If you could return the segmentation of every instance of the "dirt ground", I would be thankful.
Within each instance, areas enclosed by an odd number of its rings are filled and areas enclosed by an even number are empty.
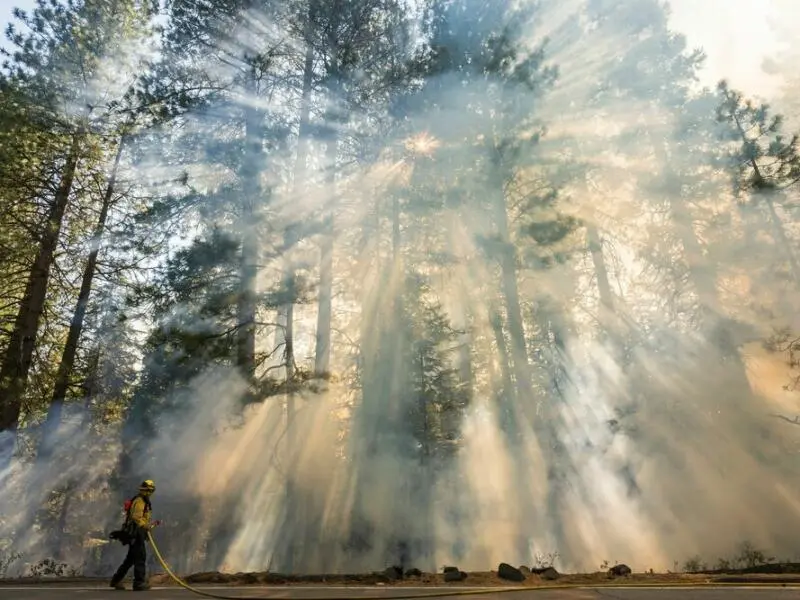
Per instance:
[[[420,576],[395,580],[382,573],[342,575],[285,575],[273,573],[224,573],[216,572],[196,573],[183,577],[187,583],[197,585],[209,584],[238,586],[257,585],[288,586],[296,585],[311,586],[373,586],[416,587],[433,586],[474,587],[515,586],[526,587],[559,584],[579,584],[592,585],[613,583],[619,585],[657,584],[738,583],[742,584],[763,582],[793,584],[800,584],[800,564],[767,565],[760,570],[756,568],[726,572],[709,572],[692,574],[664,573],[635,573],[628,576],[612,577],[606,572],[583,574],[561,574],[557,580],[547,581],[534,574],[529,575],[524,582],[512,582],[499,578],[496,571],[468,573],[464,580],[457,582],[445,582],[443,574],[424,573]],[[104,583],[107,579],[54,577],[50,578],[31,578],[8,580],[0,580],[0,586],[41,583],[70,585]],[[175,584],[166,573],[155,573],[150,578],[151,584],[162,586]]]
[[[443,573],[423,573],[419,576],[407,576],[401,579],[395,579],[382,572],[367,574],[339,575],[285,575],[274,573],[238,573],[234,574],[214,572],[193,574],[185,577],[185,582],[193,584],[252,585],[319,585],[416,587],[421,586],[485,587],[502,586],[530,586],[560,584],[598,584],[602,583],[627,584],[670,584],[774,582],[800,583],[800,563],[776,563],[746,569],[730,570],[725,572],[715,571],[692,574],[682,573],[634,573],[627,576],[613,577],[606,571],[581,574],[562,574],[555,580],[546,580],[536,574],[528,574],[524,582],[513,582],[499,578],[497,571],[471,572],[460,582],[446,582]],[[167,574],[153,575],[153,582],[162,585],[167,585],[172,581]]]

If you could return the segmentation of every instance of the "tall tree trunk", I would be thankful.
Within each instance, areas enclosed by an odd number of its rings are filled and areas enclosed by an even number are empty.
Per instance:
[[[84,386],[85,393],[84,400],[84,419],[87,424],[91,422],[91,410],[93,401],[99,393],[100,370],[101,364],[101,348],[99,343],[96,343],[89,354],[88,363],[88,371],[86,380]]]
[[[454,325],[459,331],[459,344],[457,364],[460,385],[465,394],[465,399],[468,405],[472,402],[473,388],[472,324],[471,299],[472,291],[468,284],[468,267],[455,271],[455,276],[458,282],[457,287],[460,299],[457,305],[451,309],[454,317]],[[468,236],[465,225],[455,219],[451,219],[448,228],[450,243],[452,248],[459,248],[461,236]]]
[[[587,223],[586,228],[588,246],[594,267],[599,299],[598,319],[602,328],[610,343],[611,352],[615,361],[619,367],[624,369],[627,365],[624,354],[625,350],[624,346],[625,324],[624,317],[617,312],[615,298],[611,286],[600,233],[596,226],[592,223]]]
[[[281,316],[284,326],[283,332],[285,375],[287,386],[287,442],[290,449],[295,448],[294,416],[295,402],[293,387],[295,368],[295,360],[293,342],[294,297],[296,293],[296,278],[295,271],[290,259],[286,259],[286,265],[284,269],[284,284],[292,299],[281,308]],[[308,187],[306,180],[307,173],[310,136],[310,108],[313,79],[313,63],[314,53],[313,48],[309,43],[305,55],[303,83],[298,138],[298,145],[294,171],[294,193],[298,198],[307,193]],[[299,240],[290,226],[284,234],[284,249],[287,254]],[[291,494],[287,491],[287,500],[292,504]]]
[[[318,312],[315,349],[315,363],[314,372],[317,377],[324,378],[329,375],[330,367],[332,303],[333,265],[334,233],[334,223],[333,210],[324,217],[322,237],[320,247],[320,271],[318,301]],[[337,140],[329,141],[328,159],[336,155]],[[334,189],[335,171],[331,168],[328,184],[332,194]]]
[[[39,460],[48,461],[52,453],[57,431],[60,424],[63,408],[76,358],[79,340],[82,333],[89,297],[91,293],[100,247],[114,193],[119,165],[125,141],[123,136],[120,140],[107,185],[102,201],[99,217],[92,236],[92,247],[83,272],[80,290],[55,380],[54,387],[39,449]]]
[[[293,385],[295,377],[296,363],[294,349],[294,324],[293,320],[294,305],[287,305],[286,320],[284,334],[285,342],[284,353],[285,375],[288,393],[287,394],[288,399],[292,404],[292,414],[294,411],[294,396]],[[295,284],[293,279],[288,282],[292,289]]]
[[[496,212],[497,216],[496,224],[500,242],[503,247],[500,261],[503,296],[505,300],[507,324],[511,343],[510,349],[517,395],[521,390],[523,397],[531,392],[531,383],[527,349],[523,324],[523,320],[518,288],[516,252],[512,242],[508,226],[508,216],[506,208],[504,194],[499,191],[497,201]]]
[[[291,512],[288,524],[288,542],[285,546],[287,568],[291,573],[295,568],[297,559],[304,559],[295,555],[298,547],[302,550],[309,547],[305,542],[308,535],[308,524],[305,516],[308,498],[299,499],[296,483],[293,479],[291,458],[298,456],[298,438],[295,424],[297,407],[294,387],[295,365],[294,344],[294,299],[296,292],[296,274],[290,256],[293,247],[299,240],[292,227],[288,227],[284,235],[284,251],[287,255],[284,259],[284,285],[290,296],[289,302],[281,307],[279,319],[284,325],[283,335],[284,349],[285,379],[287,387],[286,400],[286,446],[289,459],[286,477],[286,506]],[[314,49],[310,42],[310,17],[306,25],[306,40],[307,46],[305,54],[298,133],[298,143],[294,171],[293,189],[295,197],[302,198],[308,191],[307,177],[310,136],[310,115],[313,72]],[[299,532],[298,527],[302,528],[303,533]]]
[[[304,65],[303,82],[298,133],[297,151],[294,169],[293,194],[296,198],[300,199],[308,192],[307,178],[309,146],[311,133],[310,128],[310,116],[311,96],[313,81],[313,64],[314,54],[313,47],[309,44],[306,51]],[[288,227],[284,234],[284,251],[287,255],[299,240],[295,234],[292,227]],[[295,279],[294,268],[289,259],[285,259],[286,265],[284,269],[284,281],[288,288],[288,283]],[[286,316],[295,302],[291,301],[279,308],[279,322],[286,323]]]
[[[509,228],[503,177],[493,182],[496,188],[494,192],[494,222],[501,249],[499,260],[501,271],[501,286],[505,307],[505,322],[509,336],[510,347],[506,346],[502,329],[497,329],[503,323],[498,310],[491,317],[495,331],[495,336],[501,356],[505,353],[505,362],[511,366],[507,374],[504,370],[505,385],[512,384],[506,389],[505,396],[508,401],[518,400],[530,391],[530,375],[518,286],[517,274],[516,251],[511,239]],[[504,407],[503,413],[513,420],[513,416],[508,413],[508,407]],[[508,380],[513,373],[513,382]]]
[[[331,196],[328,200],[329,205],[325,212],[320,250],[320,270],[314,370],[316,377],[328,377],[330,368],[332,301],[334,230],[334,216],[336,201],[336,175],[338,148],[338,136],[337,126],[341,120],[337,109],[331,108],[327,113],[327,124],[329,128],[326,151],[327,167],[326,187]],[[338,97],[339,83],[337,79],[339,75],[338,66],[334,58],[328,72],[332,82],[329,86],[329,101],[334,108],[340,100]]]
[[[284,535],[284,553],[282,565],[287,573],[295,573],[297,562],[304,560],[301,554],[305,545],[297,542],[302,539],[298,528],[304,525],[302,502],[297,498],[298,492],[294,474],[295,460],[299,455],[298,438],[296,430],[296,397],[294,391],[295,366],[294,347],[294,304],[286,305],[286,321],[284,333],[284,350],[285,380],[287,389],[286,400],[286,492],[284,526],[288,535]],[[288,283],[293,287],[294,281]]]
[[[510,174],[505,174],[495,180],[494,200],[495,224],[502,249],[500,260],[502,289],[505,302],[507,324],[509,335],[514,377],[514,402],[508,407],[514,411],[504,425],[510,452],[515,458],[518,470],[526,468],[520,449],[523,429],[528,425],[533,426],[546,461],[550,457],[552,426],[547,420],[535,419],[534,413],[531,409],[535,404],[531,366],[529,362],[519,290],[518,279],[517,254],[509,229],[509,218],[505,194],[506,183]],[[527,531],[521,530],[514,541],[520,559],[528,556],[530,551]],[[531,484],[523,480],[517,487],[518,498],[524,503],[531,503],[533,499],[533,492]],[[529,425],[519,419],[519,414],[525,414],[530,421]]]
[[[73,507],[73,498],[77,490],[74,480],[70,480],[62,489],[59,494],[63,497],[61,504],[58,509],[58,515],[54,524],[51,539],[50,548],[52,553],[52,557],[57,561],[62,562],[66,559],[64,549],[67,533],[67,523],[68,517]]]
[[[537,433],[547,459],[547,480],[546,513],[550,532],[557,547],[563,547],[567,541],[563,525],[564,519],[563,507],[568,488],[568,481],[573,470],[569,453],[562,440],[567,427],[561,410],[553,406],[544,424],[539,424]],[[559,306],[551,306],[547,312],[546,325],[552,339],[551,356],[551,396],[559,404],[564,405],[570,401],[569,394],[573,393],[569,362],[566,343],[567,333],[563,309]]]
[[[494,307],[490,313],[489,318],[495,341],[500,359],[503,393],[503,397],[508,400],[515,398],[515,391],[513,386],[512,363],[510,355],[508,350],[503,327],[503,320],[498,310]],[[503,407],[504,420],[509,409]],[[509,412],[508,418],[514,418]]]
[[[256,206],[260,197],[261,187],[259,178],[263,139],[263,112],[255,107],[248,105],[245,109],[245,153],[242,172],[243,186],[240,221],[242,244],[240,258],[240,290],[237,311],[238,330],[237,335],[237,364],[242,374],[252,383],[255,376],[255,361],[256,329],[255,324],[256,306],[255,291],[257,274],[258,248],[258,240],[256,224]],[[255,92],[255,82],[251,82],[251,92]]]
[[[46,226],[42,234],[37,255],[33,264],[5,354],[0,365],[0,434],[8,432],[7,448],[0,448],[0,456],[9,457],[13,446],[13,441],[20,417],[22,401],[27,385],[27,378],[32,364],[34,348],[41,318],[44,310],[47,288],[64,217],[69,201],[79,157],[81,139],[79,134],[74,134],[66,159],[60,182],[48,215]]]
[[[594,267],[596,276],[601,308],[601,312],[613,314],[614,308],[614,299],[609,280],[608,271],[602,249],[602,241],[598,229],[594,224],[588,223],[586,226],[588,244]]]

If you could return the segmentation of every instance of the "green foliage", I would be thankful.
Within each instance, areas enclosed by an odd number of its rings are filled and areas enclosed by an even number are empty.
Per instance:
[[[422,98],[435,107],[451,109],[454,102],[466,109],[469,115],[459,123],[458,136],[467,133],[467,144],[474,143],[486,152],[487,164],[508,173],[530,158],[527,154],[538,141],[541,134],[541,125],[534,111],[534,100],[552,86],[557,76],[557,69],[545,65],[545,52],[543,47],[529,48],[525,41],[525,33],[536,13],[536,7],[521,7],[512,2],[501,1],[490,4],[474,0],[441,0],[433,3],[429,20],[430,54]],[[434,137],[446,140],[450,137],[447,132],[433,128]],[[454,87],[460,87],[458,99],[446,98]]]
[[[135,2],[128,0],[70,0],[64,4],[39,0],[31,14],[17,8],[15,15],[21,26],[11,25],[6,35],[14,49],[3,53],[12,59],[4,62],[5,77],[24,86],[29,103],[38,121],[52,130],[66,131],[78,127],[94,126],[100,129],[107,127],[109,119],[131,91],[139,64],[127,65],[123,59],[134,49],[125,45],[147,35],[153,17],[158,11],[157,1]],[[110,61],[120,61],[115,66]]]
[[[432,296],[429,282],[422,274],[409,270],[404,275],[403,281],[392,301],[392,316],[379,324],[374,354],[362,364],[360,376],[365,404],[382,412],[374,415],[378,431],[391,431],[400,445],[395,451],[417,458],[422,465],[437,465],[454,455],[458,448],[460,420],[469,398],[469,382],[461,381],[456,365],[459,332],[453,329],[439,302]],[[388,386],[389,398],[385,397]]]
[[[717,120],[726,126],[719,135],[731,148],[728,154],[731,164],[737,175],[734,186],[736,193],[751,191],[758,192],[786,188],[800,181],[800,137],[796,134],[787,137],[782,133],[783,119],[781,115],[772,115],[768,104],[756,104],[751,100],[745,99],[742,93],[731,89],[724,80],[718,86],[719,105],[717,109]]]
[[[404,387],[409,399],[408,423],[420,447],[424,461],[434,456],[448,456],[456,450],[459,439],[459,424],[469,398],[469,391],[464,382],[460,381],[455,359],[459,332],[453,329],[440,304],[430,298],[430,289],[424,277],[411,273],[406,280],[402,302],[403,314],[400,329],[405,339],[406,364],[401,370],[407,374],[408,381]]]
[[[16,314],[17,303],[21,300],[28,270],[35,254],[35,246],[30,241],[41,229],[46,211],[46,200],[40,196],[48,193],[57,167],[59,154],[65,150],[65,140],[40,127],[33,119],[24,94],[18,85],[10,82],[0,82],[0,274],[5,283],[0,297],[0,331],[8,331]]]
[[[156,388],[164,391],[163,385],[189,381],[206,367],[218,361],[227,362],[234,356],[235,315],[238,298],[236,268],[240,244],[238,240],[219,230],[213,230],[207,238],[198,238],[188,247],[178,251],[167,263],[162,279],[139,291],[139,297],[153,302],[154,315],[158,320],[158,326],[150,335],[148,343],[150,357],[144,385],[149,388],[157,381],[164,382]]]

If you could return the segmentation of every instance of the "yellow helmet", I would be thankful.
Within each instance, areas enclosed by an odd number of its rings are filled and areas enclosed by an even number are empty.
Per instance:
[[[148,479],[148,480],[143,481],[141,485],[140,486],[140,491],[153,492],[154,492],[156,488],[155,484],[153,480]]]

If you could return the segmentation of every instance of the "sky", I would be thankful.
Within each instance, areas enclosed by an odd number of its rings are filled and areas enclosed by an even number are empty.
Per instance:
[[[729,79],[734,87],[740,88],[748,95],[769,98],[779,85],[779,80],[763,73],[762,62],[780,48],[769,25],[769,18],[776,18],[783,23],[795,24],[794,29],[800,32],[800,0],[671,0],[673,27],[686,35],[692,47],[702,47],[708,56],[704,82],[712,85],[724,77]],[[34,0],[0,0],[0,21],[5,29],[15,5],[28,10],[34,5]]]
[[[769,24],[770,19],[776,19],[800,32],[800,0],[671,0],[673,27],[686,35],[691,47],[702,47],[707,55],[705,82],[712,85],[725,76],[736,87],[742,89],[746,95],[769,97],[776,92],[780,82],[777,78],[766,75],[762,69],[763,60],[780,50],[781,46]]]

